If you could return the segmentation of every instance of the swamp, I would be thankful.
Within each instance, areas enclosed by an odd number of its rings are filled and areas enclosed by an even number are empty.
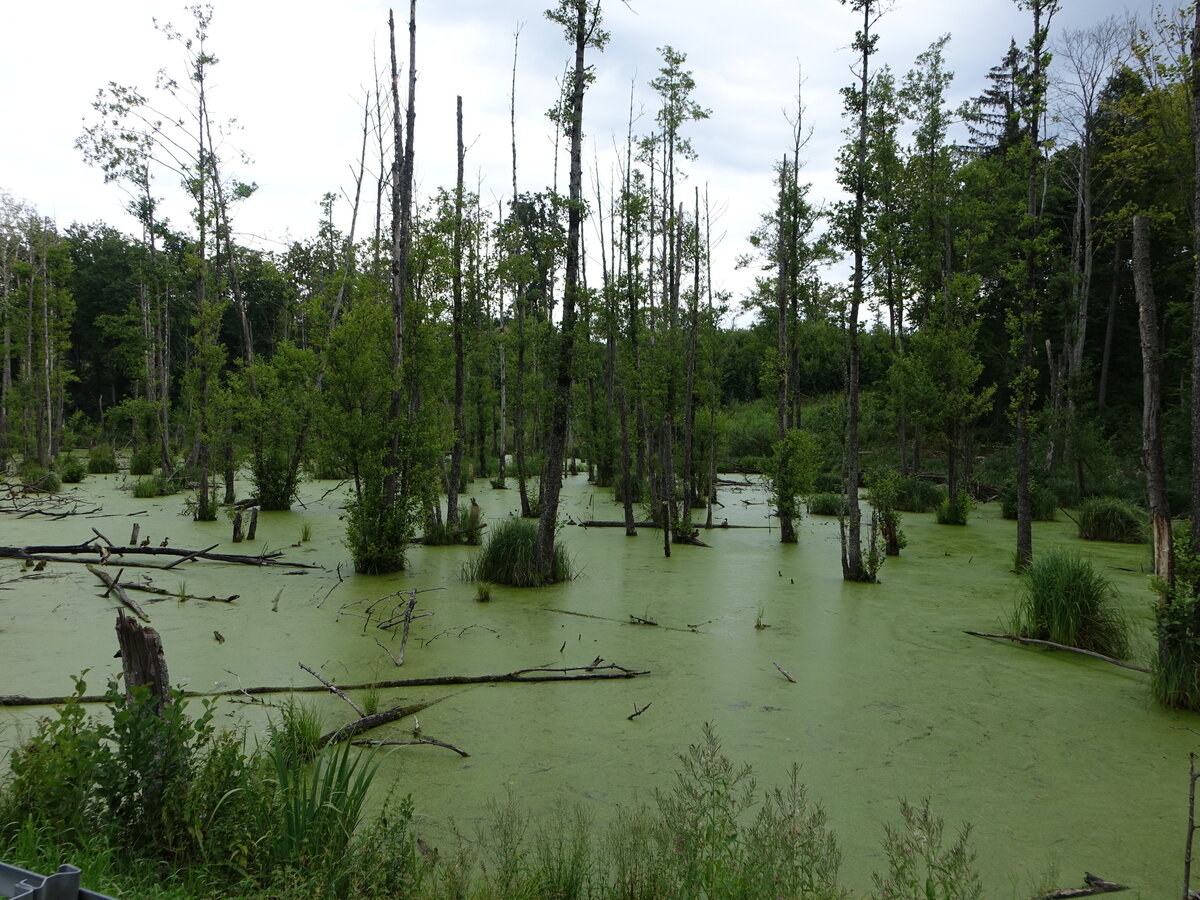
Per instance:
[[[845,884],[864,891],[881,865],[882,824],[897,819],[898,801],[928,798],[951,832],[969,821],[986,897],[1030,897],[1032,880],[1052,872],[1071,885],[1085,869],[1134,887],[1128,896],[1163,897],[1177,885],[1186,815],[1187,755],[1195,746],[1194,716],[1154,705],[1145,675],[1072,654],[982,641],[964,630],[1003,631],[1019,591],[1010,553],[1013,527],[992,503],[977,507],[967,528],[937,525],[931,513],[904,516],[909,545],[873,585],[846,583],[837,575],[837,519],[807,515],[798,546],[780,545],[761,480],[736,477],[720,489],[720,519],[734,526],[703,531],[706,547],[680,546],[665,560],[653,529],[628,539],[622,529],[565,525],[561,534],[579,575],[571,581],[530,591],[494,585],[487,603],[461,573],[474,547],[413,547],[406,571],[394,576],[355,576],[342,540],[345,489],[332,482],[308,482],[294,511],[260,514],[256,544],[229,544],[230,522],[191,522],[178,495],[148,501],[131,497],[127,475],[100,475],[63,494],[90,516],[3,518],[4,532],[30,544],[88,541],[93,527],[114,539],[137,523],[152,543],[253,554],[268,548],[312,569],[268,568],[195,560],[165,571],[125,568],[124,582],[147,578],[171,592],[238,597],[232,604],[134,594],[162,637],[173,681],[196,693],[271,685],[319,686],[299,662],[339,685],[429,676],[501,673],[537,666],[589,666],[596,658],[650,674],[612,683],[486,684],[382,691],[379,707],[438,700],[418,714],[422,733],[468,751],[467,759],[435,746],[396,747],[382,757],[375,803],[390,791],[413,796],[416,831],[431,845],[451,846],[454,826],[469,834],[493,800],[545,817],[561,802],[582,803],[597,820],[669,786],[677,755],[711,722],[730,758],[751,764],[762,785],[783,783],[793,762],[842,844]],[[116,676],[114,601],[81,563],[50,563],[38,573],[5,562],[0,607],[6,693],[42,696],[70,693],[65,673],[85,671],[94,685]],[[1147,546],[1081,541],[1063,516],[1036,526],[1039,546],[1079,549],[1114,582],[1135,625],[1136,661],[1150,657],[1151,600]],[[565,481],[563,511],[566,522],[618,519],[620,507],[580,475]],[[217,703],[217,723],[258,731],[279,711],[277,695],[233,696]],[[393,664],[400,631],[365,609],[391,593],[390,612],[415,588],[418,600],[403,667]],[[514,511],[515,493],[477,482],[469,487],[492,527]],[[304,695],[328,730],[356,717],[341,700],[325,693]],[[5,708],[4,744],[11,747],[46,709]],[[369,736],[408,738],[412,723],[406,719]]]

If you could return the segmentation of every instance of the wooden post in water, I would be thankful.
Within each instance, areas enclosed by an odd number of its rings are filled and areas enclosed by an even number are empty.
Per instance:
[[[239,510],[235,515],[233,520],[232,541],[234,543],[242,542],[243,538],[243,519],[242,512]]]
[[[136,619],[126,616],[123,610],[119,610],[116,628],[123,668],[127,697],[131,697],[133,688],[138,685],[148,685],[155,700],[155,710],[160,713],[163,705],[170,702],[169,678],[160,636],[154,628],[142,626]]]
[[[256,508],[251,510],[250,520],[247,532],[246,539],[251,541],[255,540],[258,517],[258,509]]]

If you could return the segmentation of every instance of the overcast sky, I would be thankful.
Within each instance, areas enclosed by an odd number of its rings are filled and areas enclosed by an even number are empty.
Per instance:
[[[791,144],[786,112],[795,110],[798,66],[803,69],[805,122],[814,131],[804,157],[815,200],[838,200],[833,158],[844,139],[839,89],[850,81],[856,15],[836,0],[605,0],[605,25],[612,36],[606,52],[590,56],[598,77],[585,99],[586,165],[609,179],[613,145],[625,141],[631,85],[635,92],[635,135],[651,131],[656,104],[647,82],[657,74],[663,44],[684,52],[696,82],[695,99],[713,115],[686,128],[699,159],[686,165],[688,183],[708,192],[714,212],[716,287],[742,293],[751,276],[733,271],[733,261],[773,198],[772,165]],[[363,93],[387,57],[387,4],[376,0],[216,0],[208,47],[220,60],[212,72],[210,111],[215,121],[236,117],[242,130],[230,141],[252,158],[236,174],[260,187],[238,212],[235,229],[271,249],[315,233],[321,195],[350,188],[350,164],[357,158]],[[60,223],[103,221],[132,233],[135,224],[123,209],[127,196],[84,163],[73,143],[94,116],[89,105],[110,80],[152,93],[159,69],[183,78],[183,53],[153,26],[156,18],[190,34],[195,22],[182,3],[144,0],[55,0],[0,4],[0,188]],[[514,32],[521,28],[516,92],[521,190],[546,188],[552,179],[552,129],[544,113],[553,103],[570,49],[543,13],[550,0],[419,0],[417,12],[417,183],[421,195],[454,183],[455,95],[463,95],[469,185],[479,185],[484,202],[493,206],[510,192],[509,98]],[[948,32],[947,67],[956,74],[952,102],[976,95],[1013,38],[1023,45],[1031,29],[1030,16],[1010,0],[897,0],[878,26],[880,63],[902,75],[929,44]],[[1148,11],[1146,0],[1063,0],[1052,32],[1088,27],[1104,18]],[[157,193],[170,198],[181,193],[172,179],[162,178]],[[395,5],[400,28],[407,19],[407,4]],[[335,213],[344,228],[348,223],[348,203]],[[179,206],[174,221],[181,226],[186,206]]]

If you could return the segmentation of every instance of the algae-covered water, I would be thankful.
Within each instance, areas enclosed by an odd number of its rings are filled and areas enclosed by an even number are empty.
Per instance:
[[[564,526],[561,535],[581,575],[570,583],[538,590],[494,588],[488,604],[459,575],[470,548],[412,548],[409,571],[395,577],[356,577],[342,542],[344,492],[329,481],[307,484],[296,510],[261,515],[255,544],[231,545],[229,522],[194,523],[182,513],[182,497],[135,500],[122,476],[91,476],[73,491],[94,516],[0,518],[0,544],[73,543],[91,539],[93,526],[121,544],[136,521],[153,543],[253,553],[265,547],[321,568],[301,571],[192,561],[167,572],[128,568],[122,580],[150,575],[157,586],[194,594],[241,595],[234,604],[138,598],[162,636],[173,680],[193,690],[314,683],[301,661],[340,683],[432,675],[499,673],[540,665],[585,666],[597,658],[653,674],[617,682],[424,688],[382,692],[381,706],[444,698],[420,714],[422,733],[467,749],[468,759],[435,747],[401,747],[386,756],[378,784],[413,796],[422,832],[435,844],[484,817],[487,803],[511,795],[534,813],[582,800],[603,823],[616,807],[670,786],[678,755],[712,722],[728,755],[753,765],[761,785],[781,784],[792,761],[840,836],[845,881],[865,892],[882,861],[883,823],[897,821],[899,800],[928,798],[951,832],[970,821],[988,897],[1029,897],[1028,883],[1053,867],[1057,886],[1077,886],[1085,870],[1135,886],[1129,897],[1158,898],[1179,894],[1186,816],[1188,753],[1197,745],[1198,717],[1158,709],[1148,697],[1145,675],[1081,657],[1004,645],[962,634],[965,629],[1000,630],[1018,590],[1011,568],[1015,528],[993,505],[978,507],[966,528],[937,526],[927,514],[903,517],[910,546],[883,567],[878,586],[841,581],[836,520],[807,517],[797,546],[780,546],[761,487],[722,489],[717,521],[756,527],[703,532],[710,548],[679,546],[664,560],[660,533]],[[117,674],[114,603],[82,565],[51,563],[40,574],[0,561],[0,693],[45,696],[69,693],[71,676],[87,668],[92,691]],[[1057,546],[1078,549],[1105,569],[1137,624],[1141,654],[1148,654],[1151,617],[1146,548],[1082,542],[1066,520],[1035,525],[1035,552]],[[422,591],[403,669],[390,662],[400,636],[366,624],[361,614],[369,602],[413,587]],[[620,519],[619,507],[581,476],[568,479],[562,513],[572,522]],[[495,491],[479,480],[470,489],[492,522],[516,508],[516,490]],[[45,709],[0,710],[0,745],[8,749]],[[260,730],[271,708],[222,699],[220,720]],[[333,696],[307,695],[330,728],[355,715]],[[382,728],[375,737],[407,738],[411,723]],[[630,615],[658,622],[660,627],[630,624]],[[307,524],[312,538],[294,548]]]

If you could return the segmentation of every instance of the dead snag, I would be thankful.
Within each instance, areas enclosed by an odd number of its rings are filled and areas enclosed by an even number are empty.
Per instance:
[[[347,695],[341,690],[304,663],[300,661],[299,666],[307,672],[316,678],[332,693],[348,704],[358,715],[361,719],[366,718],[366,713]]]
[[[135,620],[125,615],[123,610],[119,610],[116,626],[127,696],[131,698],[133,687],[146,684],[155,700],[155,711],[160,712],[163,705],[170,702],[169,676],[160,637],[153,627],[144,627]]]
[[[256,532],[258,521],[258,508],[251,509],[249,525],[247,531],[246,539],[250,541],[255,540]]]
[[[417,713],[445,698],[404,706],[400,706],[368,716],[364,716],[357,720],[332,731],[322,736],[319,741],[319,745],[323,747],[329,744],[348,741],[362,733],[383,725]]]
[[[120,601],[127,607],[140,619],[145,622],[150,622],[149,618],[137,602],[130,598],[118,582],[121,572],[115,578],[103,570],[91,564],[87,564],[87,569],[108,586],[105,595],[111,592],[115,593]]]
[[[1086,885],[1082,888],[1056,890],[1040,896],[1035,900],[1067,900],[1071,898],[1083,897],[1128,890],[1129,886],[1104,880],[1090,873],[1085,873],[1084,881]]]
[[[367,740],[353,741],[352,746],[368,747],[422,745],[432,745],[442,747],[450,750],[465,758],[471,755],[453,744],[430,738],[421,738],[408,741],[396,740],[385,740],[381,741]]]
[[[243,539],[243,522],[242,513],[240,510],[234,515],[232,530],[232,543],[240,543]]]
[[[797,683],[795,678],[785,669],[778,663],[774,663],[774,665],[777,669],[789,682],[793,683]]]

